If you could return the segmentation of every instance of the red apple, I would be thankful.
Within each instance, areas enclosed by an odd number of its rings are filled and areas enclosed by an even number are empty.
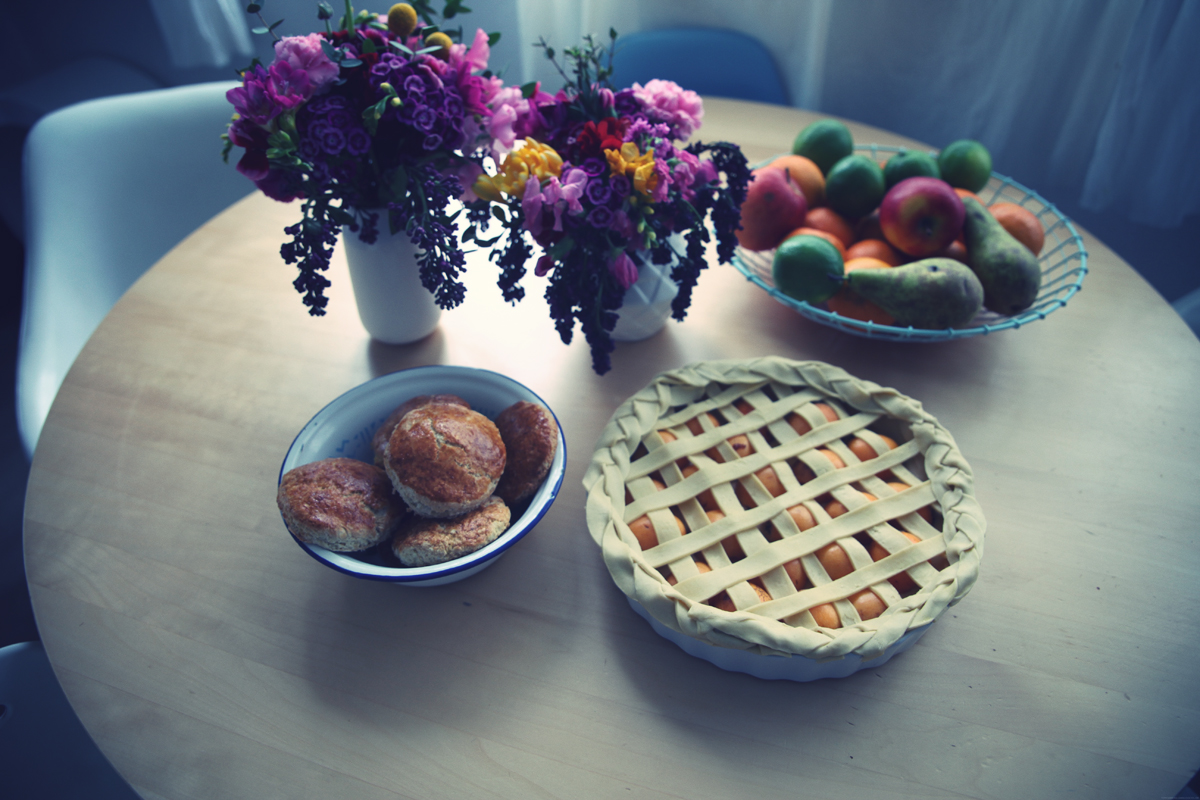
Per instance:
[[[965,212],[962,200],[949,184],[937,178],[918,176],[902,180],[889,190],[880,205],[880,226],[886,240],[904,253],[919,258],[933,255],[949,245],[961,233]]]
[[[803,225],[807,210],[807,202],[800,188],[790,177],[787,171],[780,168],[767,167],[752,171],[746,199],[741,208],[741,228],[736,233],[739,243],[748,250],[766,250],[776,247],[788,233]]]

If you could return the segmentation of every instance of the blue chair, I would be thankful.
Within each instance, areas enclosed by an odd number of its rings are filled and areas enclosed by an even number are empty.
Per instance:
[[[100,752],[74,713],[54,674],[40,641],[16,643],[0,649],[0,796],[11,798],[88,798],[92,800],[137,800],[137,795]]]
[[[731,30],[704,28],[674,28],[634,32],[617,38],[612,85],[617,88],[626,88],[635,82],[643,84],[654,78],[669,80],[700,94],[784,105],[790,105],[789,96],[780,72],[770,54],[760,41],[748,35]]]
[[[29,133],[24,152],[26,255],[25,291],[17,364],[18,427],[28,455],[32,455],[48,410],[70,366],[103,317],[138,277],[197,227],[255,189],[232,165],[222,163],[220,136],[234,111],[224,95],[237,82],[214,82],[101,98],[69,106],[42,117]]]

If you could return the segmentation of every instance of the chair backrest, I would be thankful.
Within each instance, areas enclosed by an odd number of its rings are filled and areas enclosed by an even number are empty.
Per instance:
[[[626,88],[636,82],[643,84],[654,78],[669,80],[700,94],[788,105],[789,99],[781,74],[770,54],[761,42],[753,37],[733,30],[705,28],[674,28],[633,32],[617,39],[612,83],[615,88]]]
[[[38,120],[26,140],[24,158],[26,233],[26,276],[17,370],[18,427],[28,453],[32,454],[51,404],[71,364],[107,312],[139,276],[192,231],[232,203],[254,191],[252,184],[220,159],[221,135],[233,112],[224,95],[236,82],[198,84],[98,99],[63,108]]]
[[[101,753],[75,714],[61,688],[40,642],[32,641],[0,647],[0,796],[8,798],[87,798],[91,800],[137,800],[137,795]]]

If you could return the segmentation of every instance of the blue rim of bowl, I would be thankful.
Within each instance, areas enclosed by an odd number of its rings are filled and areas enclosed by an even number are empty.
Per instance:
[[[429,573],[416,575],[400,574],[382,575],[353,571],[326,559],[292,534],[284,520],[284,525],[293,541],[315,560],[327,567],[356,578],[395,583],[412,583],[434,580],[474,568],[497,558],[529,533],[542,519],[556,500],[565,476],[567,453],[561,425],[554,411],[537,393],[510,377],[494,371],[480,368],[451,365],[422,365],[382,375],[351,388],[329,402],[313,415],[295,436],[286,453],[290,453],[307,427],[330,407],[340,402],[348,395],[372,383],[419,371],[449,368],[455,370],[489,374],[519,386],[533,396],[555,418],[564,468],[557,477],[542,507],[523,529],[506,539],[507,531],[495,542],[465,556],[444,563],[445,567]],[[281,464],[277,487],[286,471]],[[469,558],[469,563],[454,564]],[[432,569],[443,565],[429,565]],[[340,554],[352,558],[352,554]]]
[[[771,275],[771,264],[774,251],[752,252],[738,247],[732,263],[748,280],[761,288],[777,301],[816,322],[860,337],[898,341],[926,342],[952,340],[1017,328],[1041,319],[1066,304],[1079,290],[1087,271],[1087,255],[1082,238],[1073,225],[1055,206],[1035,191],[1006,176],[993,172],[988,184],[978,193],[988,206],[996,202],[1013,202],[1035,213],[1046,232],[1046,245],[1038,258],[1043,274],[1042,287],[1032,306],[1019,314],[1007,316],[985,311],[976,316],[971,327],[935,330],[893,326],[855,320],[785,295],[775,288]],[[880,153],[894,154],[911,149],[888,145],[863,144],[855,146],[856,151],[865,152],[878,162]],[[928,151],[935,159],[938,151]],[[755,166],[763,166],[774,158]]]

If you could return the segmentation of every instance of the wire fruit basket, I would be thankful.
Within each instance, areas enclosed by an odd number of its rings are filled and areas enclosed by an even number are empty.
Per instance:
[[[1033,190],[1012,179],[993,172],[988,184],[977,193],[986,207],[1001,202],[1010,202],[1026,208],[1037,217],[1045,232],[1045,244],[1038,258],[1042,273],[1041,288],[1033,304],[1018,315],[1006,316],[983,310],[966,327],[936,330],[893,326],[849,318],[815,305],[786,296],[773,285],[772,270],[774,251],[750,251],[739,247],[732,263],[750,281],[764,290],[777,301],[818,323],[867,338],[901,341],[932,342],[976,336],[1019,327],[1041,319],[1065,305],[1080,289],[1087,270],[1087,255],[1082,238],[1071,223],[1056,207]],[[906,150],[896,146],[864,144],[854,148],[882,164],[891,155]]]

